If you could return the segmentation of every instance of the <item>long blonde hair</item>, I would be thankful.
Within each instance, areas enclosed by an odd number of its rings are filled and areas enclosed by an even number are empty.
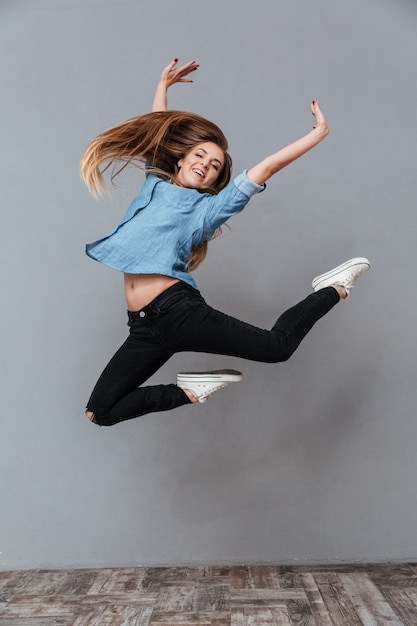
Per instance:
[[[111,167],[111,183],[130,163],[157,174],[165,179],[175,179],[178,173],[178,161],[197,145],[204,142],[213,142],[223,150],[225,159],[223,167],[212,188],[202,190],[215,195],[230,182],[232,160],[227,151],[228,147],[227,139],[219,127],[210,121],[196,114],[180,111],[162,111],[149,113],[131,118],[118,124],[99,135],[88,144],[81,158],[80,169],[81,176],[91,192],[96,197],[101,193],[109,193],[103,174]],[[206,241],[193,250],[188,261],[188,268],[191,272],[203,261],[207,253],[208,242]]]

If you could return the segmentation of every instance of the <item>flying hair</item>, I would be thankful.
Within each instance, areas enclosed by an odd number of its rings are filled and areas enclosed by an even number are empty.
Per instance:
[[[216,194],[229,183],[231,171],[231,159],[227,152],[228,144],[226,137],[217,125],[196,114],[180,111],[162,111],[149,113],[131,118],[116,125],[99,135],[88,144],[81,158],[80,169],[81,176],[92,194],[96,197],[102,193],[109,193],[103,174],[111,168],[111,183],[129,165],[135,165],[169,179],[175,178],[178,172],[178,161],[197,145],[204,142],[213,142],[225,152],[225,163],[213,188],[204,190]]]

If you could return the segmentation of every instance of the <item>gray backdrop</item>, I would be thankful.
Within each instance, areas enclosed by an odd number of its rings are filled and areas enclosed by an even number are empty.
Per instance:
[[[417,557],[415,325],[417,65],[416,4],[410,0],[213,0],[209,3],[178,0],[0,0],[1,123],[1,330],[1,461],[0,568],[145,565],[244,562],[281,563],[410,560]],[[127,334],[121,275],[85,257],[83,244],[105,234],[119,219],[143,178],[135,172],[125,177],[125,190],[96,204],[77,174],[80,155],[89,139],[120,120],[149,110],[160,70],[175,56],[201,63],[193,85],[176,85],[170,93],[170,107],[195,111],[216,121],[229,136],[236,174],[312,128],[309,101],[317,98],[328,117],[332,132],[326,142],[274,178],[210,248],[209,257],[197,273],[198,285],[210,304],[251,323],[270,328],[277,315],[310,292],[311,278],[352,256],[367,255],[374,265],[354,289],[352,297],[321,320],[288,364],[266,365],[207,355],[184,354],[175,357],[152,379],[156,382],[173,382],[178,369],[232,367],[243,370],[246,380],[223,391],[203,405],[145,417],[110,428],[99,428],[86,421],[82,410],[100,370]]]

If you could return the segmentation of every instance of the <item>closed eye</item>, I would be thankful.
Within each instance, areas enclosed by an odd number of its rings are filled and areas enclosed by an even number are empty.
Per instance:
[[[216,162],[212,162],[211,164],[215,171],[219,171],[220,167],[220,165],[217,165],[217,160],[216,158]],[[195,155],[198,158],[204,158],[204,157],[200,152],[196,152]]]

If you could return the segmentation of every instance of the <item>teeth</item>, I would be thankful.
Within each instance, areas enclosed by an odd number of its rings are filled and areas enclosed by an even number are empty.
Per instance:
[[[195,169],[194,168],[193,172],[199,175],[199,176],[204,178],[204,174],[201,170]]]

